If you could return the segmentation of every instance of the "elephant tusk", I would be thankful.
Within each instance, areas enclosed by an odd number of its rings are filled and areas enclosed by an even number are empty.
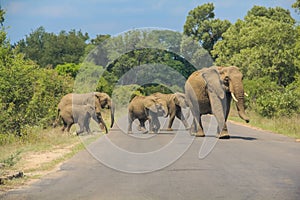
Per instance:
[[[238,102],[238,101],[232,92],[231,95],[234,101]]]
[[[245,91],[244,95],[247,97],[249,96]]]

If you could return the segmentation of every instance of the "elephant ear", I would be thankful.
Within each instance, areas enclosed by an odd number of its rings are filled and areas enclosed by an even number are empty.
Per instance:
[[[97,98],[101,106],[101,108],[104,108],[108,105],[109,97],[106,93],[96,92],[94,94],[96,98]]]
[[[226,104],[226,98],[224,88],[218,72],[218,69],[214,67],[210,67],[203,71],[202,76],[204,79],[207,85],[206,85],[209,97],[212,110],[212,112],[215,116],[217,120],[218,124],[218,132],[219,134],[222,130],[224,126],[225,122],[225,115],[227,107]]]
[[[177,105],[181,104],[180,103],[179,100],[177,96],[177,94],[172,94],[171,97],[172,101]]]
[[[185,95],[185,94],[178,92],[175,93],[176,99],[174,100],[176,100],[175,104],[183,108],[186,108],[187,106]]]
[[[157,113],[158,111],[156,105],[156,101],[152,98],[145,98],[144,101],[144,107],[153,112]]]
[[[224,88],[220,79],[219,73],[216,67],[211,67],[206,69],[205,69],[202,74],[202,76],[204,79],[206,83],[207,88],[210,93],[212,93],[216,94],[219,98],[223,99],[225,96]]]

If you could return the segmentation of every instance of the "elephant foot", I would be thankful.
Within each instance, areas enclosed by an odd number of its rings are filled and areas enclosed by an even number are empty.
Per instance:
[[[196,132],[191,132],[192,137],[193,136],[200,137],[205,137],[205,135],[203,131],[200,131]]]
[[[230,139],[230,134],[229,136],[228,132],[221,132],[217,137],[220,139]]]
[[[139,125],[137,129],[138,131],[142,131],[142,129],[140,125]]]
[[[141,131],[142,134],[145,134],[149,132],[143,127],[142,127],[138,130]]]

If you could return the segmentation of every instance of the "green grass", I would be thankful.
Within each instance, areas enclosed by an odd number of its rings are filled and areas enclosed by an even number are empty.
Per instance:
[[[276,133],[288,136],[293,138],[300,139],[300,114],[289,117],[271,118],[272,119],[262,117],[257,114],[254,112],[249,111],[247,113],[250,118],[250,122],[249,125]],[[239,118],[237,112],[233,110],[230,114],[229,119],[233,121],[240,122],[244,122],[243,120]]]

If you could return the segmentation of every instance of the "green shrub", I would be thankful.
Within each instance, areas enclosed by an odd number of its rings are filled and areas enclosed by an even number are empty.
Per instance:
[[[24,60],[21,55],[15,55],[15,58],[11,60],[11,65],[6,67],[2,66],[0,68],[0,133],[4,134],[11,133],[21,136],[22,134],[21,130],[24,126],[31,125],[29,126],[40,125],[45,126],[50,124],[56,114],[56,107],[61,97],[65,94],[71,91],[71,80],[66,77],[59,76],[56,71],[49,69],[41,69],[32,62]]]
[[[80,68],[80,65],[79,64],[71,63],[64,63],[66,64],[61,64],[57,65],[55,69],[58,73],[59,75],[68,76],[72,76],[70,77],[75,78]]]
[[[292,85],[285,87],[279,87],[276,83],[271,81],[267,78],[262,78],[254,80],[244,80],[245,87],[245,91],[250,95],[246,103],[251,109],[255,111],[259,114],[264,117],[273,118],[271,117],[290,116],[299,113],[300,103],[299,101],[300,97],[299,88]]]

